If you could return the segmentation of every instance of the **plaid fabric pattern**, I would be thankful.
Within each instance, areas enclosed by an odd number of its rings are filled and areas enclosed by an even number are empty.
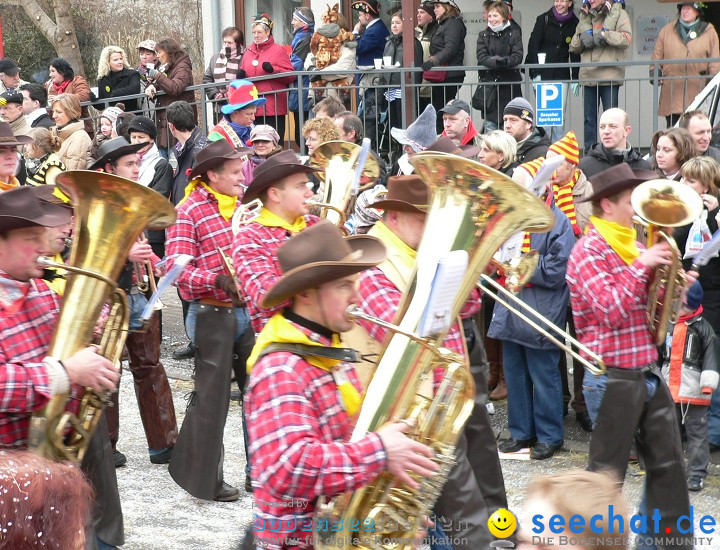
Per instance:
[[[268,291],[282,275],[277,256],[277,249],[288,240],[293,234],[282,227],[269,227],[254,222],[240,228],[234,239],[232,246],[232,257],[237,279],[241,288],[254,332],[258,335],[269,319],[289,304],[283,304],[271,309],[262,308],[259,304]],[[307,228],[317,223],[319,218],[313,215],[305,215]]]
[[[288,352],[275,352],[262,357],[251,372],[245,404],[256,515],[254,521],[255,534],[266,548],[276,549],[294,547],[309,548],[315,500],[321,495],[332,496],[357,489],[371,482],[385,468],[385,453],[379,435],[371,433],[354,443],[347,443],[354,427],[344,408],[332,373],[310,365],[301,357]],[[297,324],[295,325],[312,340],[330,346],[330,340]],[[353,368],[343,362],[342,367],[355,387],[362,390]]]
[[[227,301],[231,300],[222,289],[215,288],[214,283],[218,274],[224,273],[224,268],[217,248],[221,248],[224,252],[229,253],[232,245],[232,235],[231,222],[225,220],[219,212],[217,199],[201,186],[197,186],[183,203],[177,207],[177,222],[167,230],[166,251],[170,258],[167,269],[171,268],[174,258],[181,254],[187,254],[193,257],[177,281],[180,294],[185,301],[194,301],[205,298]]]
[[[647,365],[657,359],[657,351],[653,343],[646,315],[649,282],[652,271],[637,261],[628,266],[593,227],[575,246],[569,259],[566,276],[570,291],[571,305],[578,339],[594,352],[601,356],[608,366],[624,368],[635,368]],[[638,247],[641,251],[645,248],[638,243]]]
[[[20,283],[29,287],[25,302],[18,312],[11,315],[0,306],[0,390],[0,447],[17,447],[26,445],[30,413],[43,407],[50,400],[49,380],[45,366],[42,362],[50,343],[55,326],[59,305],[59,298],[43,281],[35,280],[29,283]]]
[[[403,293],[391,282],[379,268],[375,267],[360,273],[358,290],[361,301],[359,307],[365,312],[388,322],[393,322]],[[466,352],[460,325],[456,322],[452,326],[443,343],[445,347],[454,351],[464,357]],[[480,308],[480,292],[474,289],[459,315],[465,319],[475,314]],[[383,343],[388,331],[379,325],[365,321],[358,321],[374,340]],[[442,376],[443,369],[436,369],[435,383],[439,383],[438,376]]]

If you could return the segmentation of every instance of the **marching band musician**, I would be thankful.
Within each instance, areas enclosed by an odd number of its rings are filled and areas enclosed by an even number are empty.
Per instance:
[[[0,365],[0,448],[26,448],[30,415],[45,406],[55,394],[88,387],[98,392],[116,389],[119,375],[111,361],[98,354],[96,346],[89,346],[66,358],[45,356],[51,341],[60,305],[60,298],[41,278],[43,270],[36,258],[49,253],[46,227],[58,227],[69,223],[71,213],[69,209],[41,199],[48,191],[48,186],[24,187],[0,194]],[[93,549],[98,544],[113,547],[124,543],[122,515],[106,422],[101,421],[92,438],[82,466],[94,486],[93,533],[88,534],[88,546]],[[77,400],[70,399],[70,406],[77,405]]]
[[[240,227],[234,239],[232,258],[238,281],[238,285],[242,290],[255,334],[259,334],[266,323],[281,307],[266,308],[261,305],[263,298],[281,275],[276,253],[279,247],[295,234],[316,223],[320,218],[309,213],[310,207],[306,201],[314,195],[307,175],[319,170],[303,164],[293,151],[287,150],[272,156],[255,169],[252,182],[245,191],[242,201],[245,205],[258,198],[263,204],[258,216]]]
[[[593,212],[588,233],[577,242],[568,262],[567,275],[578,340],[602,358],[608,367],[607,374],[597,375],[586,372],[584,390],[587,406],[594,423],[590,446],[588,470],[597,471],[610,470],[624,481],[631,444],[634,438],[646,471],[645,510],[650,515],[657,509],[661,515],[660,530],[654,529],[657,548],[693,549],[692,524],[686,534],[678,533],[678,519],[691,514],[680,435],[671,395],[656,365],[658,355],[647,321],[648,289],[654,268],[670,264],[673,252],[666,241],[646,249],[636,241],[631,200],[632,189],[641,182],[657,178],[653,172],[632,169],[626,164],[619,164],[595,175],[592,181],[594,193],[582,200],[591,201]],[[666,546],[665,539],[675,542]]]
[[[195,497],[207,500],[232,501],[239,499],[239,490],[223,481],[223,432],[229,407],[231,372],[235,371],[236,381],[242,391],[245,378],[245,364],[254,343],[254,335],[249,325],[248,313],[238,294],[235,279],[225,272],[225,265],[219,250],[229,254],[232,238],[231,221],[243,191],[244,178],[242,170],[243,159],[251,150],[236,149],[227,141],[219,140],[197,153],[195,166],[190,173],[184,199],[177,206],[177,222],[168,229],[167,250],[171,264],[179,254],[189,254],[192,259],[177,281],[181,297],[191,303],[186,320],[187,332],[196,348],[195,361],[195,383],[169,467],[170,474],[178,484]]]
[[[169,462],[177,436],[177,423],[171,390],[165,369],[160,360],[161,320],[159,311],[154,312],[145,328],[140,318],[148,300],[146,294],[137,287],[143,282],[133,276],[133,266],[143,264],[153,265],[159,262],[146,238],[133,244],[117,285],[126,292],[130,311],[129,331],[126,342],[129,359],[129,367],[133,377],[140,415],[148,444],[149,460],[154,464],[165,464]],[[145,143],[130,144],[121,136],[102,143],[98,150],[98,158],[89,169],[100,170],[137,182],[139,171],[138,151],[144,147]],[[124,465],[128,459],[116,447],[119,436],[119,418],[118,393],[112,396],[115,406],[107,408],[106,414],[116,467]]]
[[[364,312],[388,322],[396,322],[395,317],[403,292],[409,283],[415,262],[416,252],[422,238],[430,198],[428,187],[419,176],[393,176],[388,179],[388,192],[385,198],[368,206],[385,211],[382,218],[371,228],[367,235],[377,237],[385,246],[388,252],[385,261],[361,274],[359,280],[360,307]],[[454,541],[463,540],[467,548],[487,548],[492,539],[487,529],[488,508],[507,506],[503,479],[493,435],[490,453],[482,453],[485,459],[475,472],[467,456],[467,441],[464,433],[458,442],[456,452],[458,461],[451,472],[435,507],[435,514],[452,519],[451,532],[445,533]],[[467,357],[463,333],[459,324],[455,323],[450,330],[443,345],[462,356]],[[387,328],[360,319],[359,323],[374,342],[382,343],[388,334]],[[475,290],[459,316],[468,317],[480,310],[479,294]],[[492,433],[488,417],[487,428]],[[482,494],[481,485],[487,494]]]
[[[377,239],[365,236],[343,238],[338,228],[325,220],[287,240],[277,253],[282,275],[262,298],[261,305],[269,309],[290,302],[287,308],[274,314],[260,334],[248,364],[250,375],[246,403],[256,514],[253,524],[256,546],[271,549],[310,548],[316,499],[321,496],[331,497],[363,487],[384,471],[390,472],[402,482],[417,487],[408,472],[427,476],[436,471],[432,449],[403,435],[409,428],[409,423],[392,423],[353,442],[348,442],[353,428],[353,419],[361,404],[361,387],[353,368],[345,361],[340,335],[354,325],[345,315],[346,308],[357,302],[357,273],[382,261],[386,252]]]

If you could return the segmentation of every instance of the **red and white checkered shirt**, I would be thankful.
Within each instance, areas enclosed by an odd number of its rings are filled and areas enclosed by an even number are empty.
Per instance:
[[[226,254],[230,254],[232,239],[231,221],[223,218],[219,211],[217,199],[203,187],[198,185],[181,205],[177,206],[177,222],[167,229],[166,255],[170,257],[167,268],[171,268],[174,258],[181,254],[187,254],[193,257],[177,281],[177,285],[183,300],[192,301],[207,298],[228,302],[231,300],[222,289],[215,288],[214,284],[218,274],[226,273],[217,248],[222,249]]]
[[[403,293],[394,284],[377,266],[364,271],[360,274],[358,291],[361,299],[360,308],[366,313],[379,318],[387,322],[393,322]],[[457,322],[452,325],[443,343],[445,347],[465,357],[465,348],[462,333]],[[459,315],[464,318],[475,314],[480,308],[480,292],[474,289]],[[375,340],[382,343],[387,335],[387,329],[376,324],[363,320],[357,321],[369,334]]]
[[[237,279],[243,295],[254,332],[259,334],[269,319],[288,305],[286,303],[270,309],[260,307],[260,302],[269,290],[281,276],[282,272],[277,259],[277,250],[282,245],[294,234],[282,227],[269,227],[252,221],[247,225],[241,227],[234,239],[232,247],[232,257]],[[320,220],[316,215],[304,215],[308,228]]]
[[[577,242],[569,258],[566,276],[570,291],[570,300],[578,339],[591,350],[602,357],[607,366],[623,368],[639,368],[657,360],[657,352],[649,329],[646,312],[649,282],[652,270],[636,260],[630,265],[624,262],[594,227],[589,232]],[[645,248],[638,243],[638,247],[642,252]]]
[[[14,284],[27,290],[25,301],[17,312],[11,314],[0,303],[0,447],[17,447],[26,445],[30,415],[45,405],[51,397],[47,367],[41,360],[46,356],[56,323],[59,306],[59,296],[42,281],[35,279],[28,283],[15,282]]]
[[[245,399],[245,408],[249,439],[249,449],[256,513],[254,528],[259,546],[275,549],[292,547],[311,548],[312,523],[316,499],[320,496],[335,496],[365,486],[385,469],[386,457],[379,435],[371,433],[354,443],[348,443],[353,428],[351,420],[345,410],[332,373],[311,365],[300,356],[287,352],[275,352],[262,357],[252,370]],[[293,324],[312,340],[328,346],[330,340],[302,326]],[[354,386],[362,391],[354,369],[346,364],[341,364]]]

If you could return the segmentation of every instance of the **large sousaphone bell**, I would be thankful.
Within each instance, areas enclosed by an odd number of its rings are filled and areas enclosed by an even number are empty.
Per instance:
[[[129,314],[125,294],[117,288],[117,282],[132,246],[145,228],[162,229],[174,223],[176,215],[173,205],[164,197],[151,189],[116,175],[90,171],[70,171],[57,176],[57,185],[71,198],[74,209],[73,244],[68,266],[61,266],[69,272],[56,328],[47,354],[62,361],[92,343],[94,328],[105,303],[114,297],[110,318],[106,323],[98,352],[117,364],[126,338]],[[27,446],[35,453],[54,460],[70,460],[77,463],[82,460],[93,431],[101,416],[105,398],[88,389],[81,399],[78,415],[65,411],[68,393],[56,394],[45,407],[32,416]],[[71,426],[73,430],[68,436],[65,431]]]

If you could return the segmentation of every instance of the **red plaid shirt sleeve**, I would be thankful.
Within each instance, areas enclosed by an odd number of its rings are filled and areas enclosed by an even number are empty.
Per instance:
[[[230,301],[223,290],[215,288],[214,284],[218,274],[224,273],[224,268],[217,248],[229,252],[232,239],[231,221],[223,219],[218,210],[217,200],[202,187],[197,187],[177,209],[177,219],[175,224],[168,229],[166,246],[169,259],[167,268],[172,267],[173,259],[182,253],[193,257],[178,279],[177,285],[184,300],[192,301],[207,297],[222,301]]]
[[[297,527],[304,520],[312,521],[315,499],[320,496],[333,496],[365,486],[385,469],[386,455],[379,436],[374,432],[353,443],[348,442],[352,429],[352,422],[345,410],[332,374],[309,364],[303,358],[288,352],[276,352],[263,357],[252,370],[245,404],[250,445],[249,450],[256,508],[255,531],[260,538],[275,540],[269,547],[281,547],[288,537],[307,539],[311,533]],[[353,369],[345,364],[346,372],[355,386],[361,388]]]
[[[566,276],[570,291],[571,304],[577,333],[580,340],[593,351],[602,357],[608,366],[631,368],[647,365],[657,359],[657,353],[648,326],[646,311],[649,281],[652,270],[636,260],[629,266],[593,228],[574,248],[569,260]]]
[[[15,447],[25,445],[28,431],[30,413],[43,407],[51,397],[46,366],[42,361],[48,349],[56,321],[59,302],[58,296],[41,281],[33,281],[21,310],[11,314],[0,306],[0,390],[0,447]]]

